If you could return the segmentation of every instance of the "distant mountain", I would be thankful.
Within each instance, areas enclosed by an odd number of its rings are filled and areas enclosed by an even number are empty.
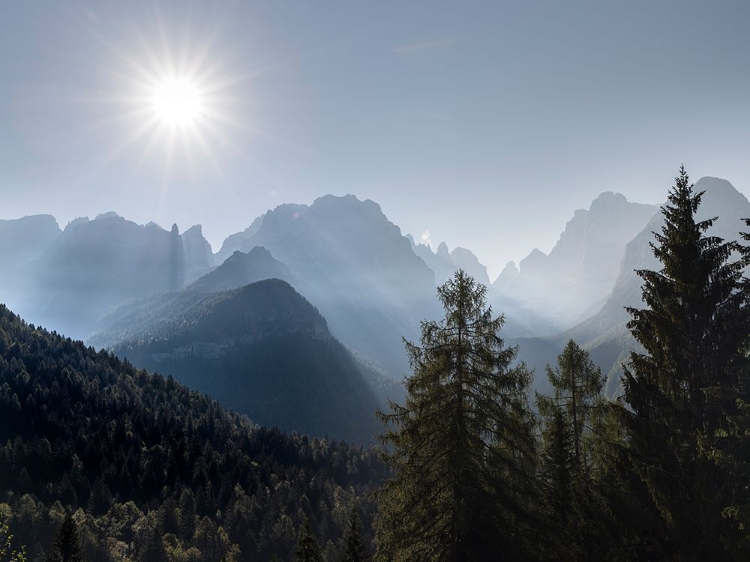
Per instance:
[[[636,345],[625,325],[630,318],[624,307],[642,307],[641,289],[642,283],[635,270],[644,269],[659,270],[660,266],[649,245],[654,239],[653,232],[659,232],[663,224],[663,217],[659,212],[627,245],[618,277],[611,293],[597,313],[556,337],[556,343],[561,344],[571,338],[587,348],[608,377],[606,391],[612,395],[619,392],[620,363],[628,357],[626,353]],[[705,176],[695,183],[695,192],[705,191],[697,216],[698,220],[719,217],[707,234],[718,236],[726,240],[740,240],[739,233],[748,230],[742,219],[750,216],[750,202],[726,180]]]
[[[241,232],[228,236],[223,243],[221,248],[215,257],[215,262],[218,266],[222,263],[235,252],[240,250],[244,241],[250,238],[256,234],[262,225],[265,214],[256,218],[247,229]]]
[[[86,342],[97,347],[110,348],[135,339],[141,339],[148,335],[172,330],[173,324],[187,322],[186,315],[190,315],[194,309],[202,307],[211,294],[234,290],[259,281],[276,278],[289,282],[293,281],[291,274],[286,266],[274,258],[265,248],[255,247],[247,254],[237,251],[221,265],[181,290],[159,293],[146,298],[129,302],[117,308],[99,320],[95,333]]]
[[[258,281],[274,278],[284,280],[291,284],[295,283],[294,277],[288,267],[274,258],[268,250],[259,246],[255,246],[247,253],[236,251],[223,262],[220,266],[189,285],[187,289],[203,292],[217,292],[235,289]]]
[[[296,288],[319,308],[328,321],[334,336],[380,365],[398,379],[410,371],[401,338],[417,339],[419,332],[419,320],[436,315],[434,273],[411,249],[411,244],[385,216],[378,205],[371,201],[361,201],[351,195],[340,197],[328,195],[315,200],[312,205],[282,205],[265,214],[257,228],[252,226],[242,235],[232,235],[221,249],[237,247],[245,253],[256,246],[263,246],[288,267],[297,280]]]
[[[112,213],[105,213],[92,221],[84,218],[72,222],[41,251],[27,267],[28,276],[22,297],[17,300],[17,309],[34,322],[51,326],[60,331],[79,337],[87,336],[98,319],[109,310],[127,300],[141,298],[157,293],[182,288],[188,277],[210,268],[212,256],[199,227],[191,229],[183,239],[175,224],[169,232],[152,223],[142,227]]]
[[[0,220],[0,270],[0,302],[15,303],[19,297],[18,293],[20,289],[27,286],[32,266],[62,232],[59,227],[55,218],[49,215],[34,215],[12,220]]]
[[[632,203],[620,194],[605,191],[595,199],[588,210],[577,210],[566,226],[557,243],[548,255],[535,248],[520,264],[520,270],[511,262],[503,271],[493,285],[494,292],[524,303],[527,310],[547,318],[561,326],[570,325],[607,297],[616,280],[626,244],[643,229],[648,222],[658,211],[658,206]]]
[[[436,285],[440,285],[452,277],[457,270],[461,269],[473,277],[476,281],[489,287],[490,283],[487,269],[470,250],[458,246],[450,253],[446,242],[441,242],[435,252],[426,244],[416,244],[412,236],[407,236],[412,245],[412,249],[434,273]]]
[[[202,234],[202,229],[201,225],[194,225],[181,235],[185,260],[185,278],[188,282],[200,277],[209,271],[214,267],[215,263],[214,257],[211,246]]]
[[[28,548],[29,560],[44,560],[64,515],[82,509],[76,518],[85,560],[235,560],[239,562],[269,560],[274,554],[284,560],[292,560],[299,527],[310,517],[329,561],[334,559],[333,546],[341,541],[351,509],[358,509],[365,541],[370,545],[375,507],[371,495],[386,477],[386,468],[375,452],[332,439],[320,440],[261,427],[170,378],[152,375],[112,356],[28,324],[0,304],[0,494],[12,536]],[[337,404],[327,404],[319,414],[323,416]]]
[[[168,300],[154,297],[136,307],[124,306],[122,316],[111,319],[108,330],[126,338],[112,349],[119,357],[126,357],[134,364],[175,378],[190,387],[207,393],[227,407],[248,415],[260,424],[322,437],[326,435],[368,444],[381,427],[374,414],[376,409],[384,407],[364,377],[362,368],[342,345],[330,335],[326,322],[316,309],[287,283],[277,279],[269,279],[230,291],[210,294],[187,288]],[[91,341],[102,341],[106,334]]]

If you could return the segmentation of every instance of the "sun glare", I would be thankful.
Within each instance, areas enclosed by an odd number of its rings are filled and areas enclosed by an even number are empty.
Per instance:
[[[172,174],[203,174],[207,163],[219,176],[224,175],[221,169],[222,155],[239,153],[245,150],[234,142],[234,134],[260,134],[248,124],[248,96],[239,97],[238,92],[247,87],[243,84],[261,71],[251,72],[242,65],[237,64],[229,53],[216,51],[212,46],[221,26],[219,21],[215,30],[201,28],[201,32],[187,32],[191,27],[171,28],[158,18],[154,24],[136,32],[122,45],[95,30],[97,35],[116,58],[111,70],[113,94],[104,98],[116,111],[108,112],[100,126],[117,123],[119,134],[106,159],[115,159],[137,147],[143,149],[134,164],[135,171],[160,159],[163,163],[162,176],[165,180]]]
[[[173,77],[165,80],[158,84],[153,93],[152,104],[155,115],[161,121],[168,125],[182,127],[190,125],[203,113],[203,105],[199,89],[195,84],[184,78]]]

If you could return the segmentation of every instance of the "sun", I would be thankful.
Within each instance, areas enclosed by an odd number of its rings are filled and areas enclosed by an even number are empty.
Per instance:
[[[172,127],[185,127],[193,124],[204,114],[204,101],[200,89],[195,83],[184,77],[170,77],[159,82],[155,85],[151,101],[151,105],[156,118],[163,123]]]

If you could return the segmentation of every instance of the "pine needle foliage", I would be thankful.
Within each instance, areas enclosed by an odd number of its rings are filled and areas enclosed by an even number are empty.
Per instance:
[[[659,271],[643,270],[636,272],[643,280],[644,309],[629,308],[632,319],[627,326],[644,349],[645,353],[633,353],[624,374],[625,400],[630,409],[620,409],[628,434],[629,459],[653,506],[664,522],[665,553],[677,560],[719,560],[728,558],[734,541],[722,513],[726,506],[736,502],[736,477],[722,461],[725,452],[736,447],[730,420],[738,418],[738,399],[743,398],[740,382],[747,363],[744,351],[749,329],[746,292],[742,282],[743,260],[731,261],[739,245],[705,234],[716,219],[695,221],[703,193],[695,193],[683,166],[663,208],[664,224],[651,248],[663,267]]]
[[[530,374],[523,364],[513,366],[517,348],[507,348],[499,334],[504,321],[502,316],[493,318],[491,308],[486,306],[486,288],[460,269],[454,277],[438,288],[438,297],[445,310],[444,320],[422,322],[421,345],[405,342],[414,374],[406,380],[407,396],[405,405],[390,404],[391,412],[379,416],[390,428],[381,439],[389,448],[385,456],[395,472],[379,495],[379,515],[376,557],[380,560],[407,561],[463,561],[523,558],[532,498],[535,455],[534,424],[527,398]]]

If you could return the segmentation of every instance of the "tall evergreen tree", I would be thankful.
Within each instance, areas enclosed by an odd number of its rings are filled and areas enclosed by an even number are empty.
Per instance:
[[[646,352],[633,354],[624,374],[625,400],[631,409],[621,411],[628,433],[629,459],[650,500],[664,522],[663,541],[668,556],[681,560],[715,560],[727,558],[734,542],[723,513],[725,507],[736,502],[737,489],[725,463],[720,462],[721,452],[731,446],[729,419],[735,418],[741,391],[740,378],[746,362],[743,350],[749,331],[746,293],[742,288],[742,261],[731,261],[732,254],[739,249],[738,244],[705,234],[716,219],[695,222],[703,193],[694,193],[685,169],[681,168],[666,205],[662,207],[664,225],[651,246],[662,267],[660,271],[642,270],[644,309],[628,309],[632,317],[628,327]]]
[[[353,507],[349,519],[349,524],[344,535],[342,553],[340,557],[340,562],[364,562],[369,560],[367,549],[362,533],[362,525],[355,507]]]
[[[537,394],[537,405],[542,421],[543,445],[541,459],[541,483],[546,515],[551,527],[551,555],[554,560],[573,560],[596,559],[601,556],[594,545],[597,505],[594,473],[596,438],[593,428],[598,423],[603,403],[601,392],[604,381],[601,371],[593,362],[587,352],[571,340],[558,357],[556,369],[547,365],[547,375],[555,393],[550,397]]]
[[[296,549],[295,558],[295,562],[322,562],[323,559],[317,539],[312,530],[310,519],[306,519],[303,528],[300,533]]]
[[[391,413],[379,415],[391,427],[382,439],[391,449],[385,456],[396,472],[380,492],[376,555],[379,559],[399,561],[448,561],[510,559],[523,557],[535,461],[535,437],[527,396],[530,374],[523,364],[511,366],[518,350],[506,347],[499,334],[504,317],[493,318],[491,309],[486,307],[486,288],[460,270],[454,277],[438,288],[438,296],[445,310],[445,320],[422,322],[421,346],[405,342],[414,374],[406,380],[407,398],[404,406],[391,403]]]
[[[82,558],[80,539],[76,523],[71,515],[68,515],[63,521],[54,541],[49,558],[50,562],[83,562],[83,556]]]

